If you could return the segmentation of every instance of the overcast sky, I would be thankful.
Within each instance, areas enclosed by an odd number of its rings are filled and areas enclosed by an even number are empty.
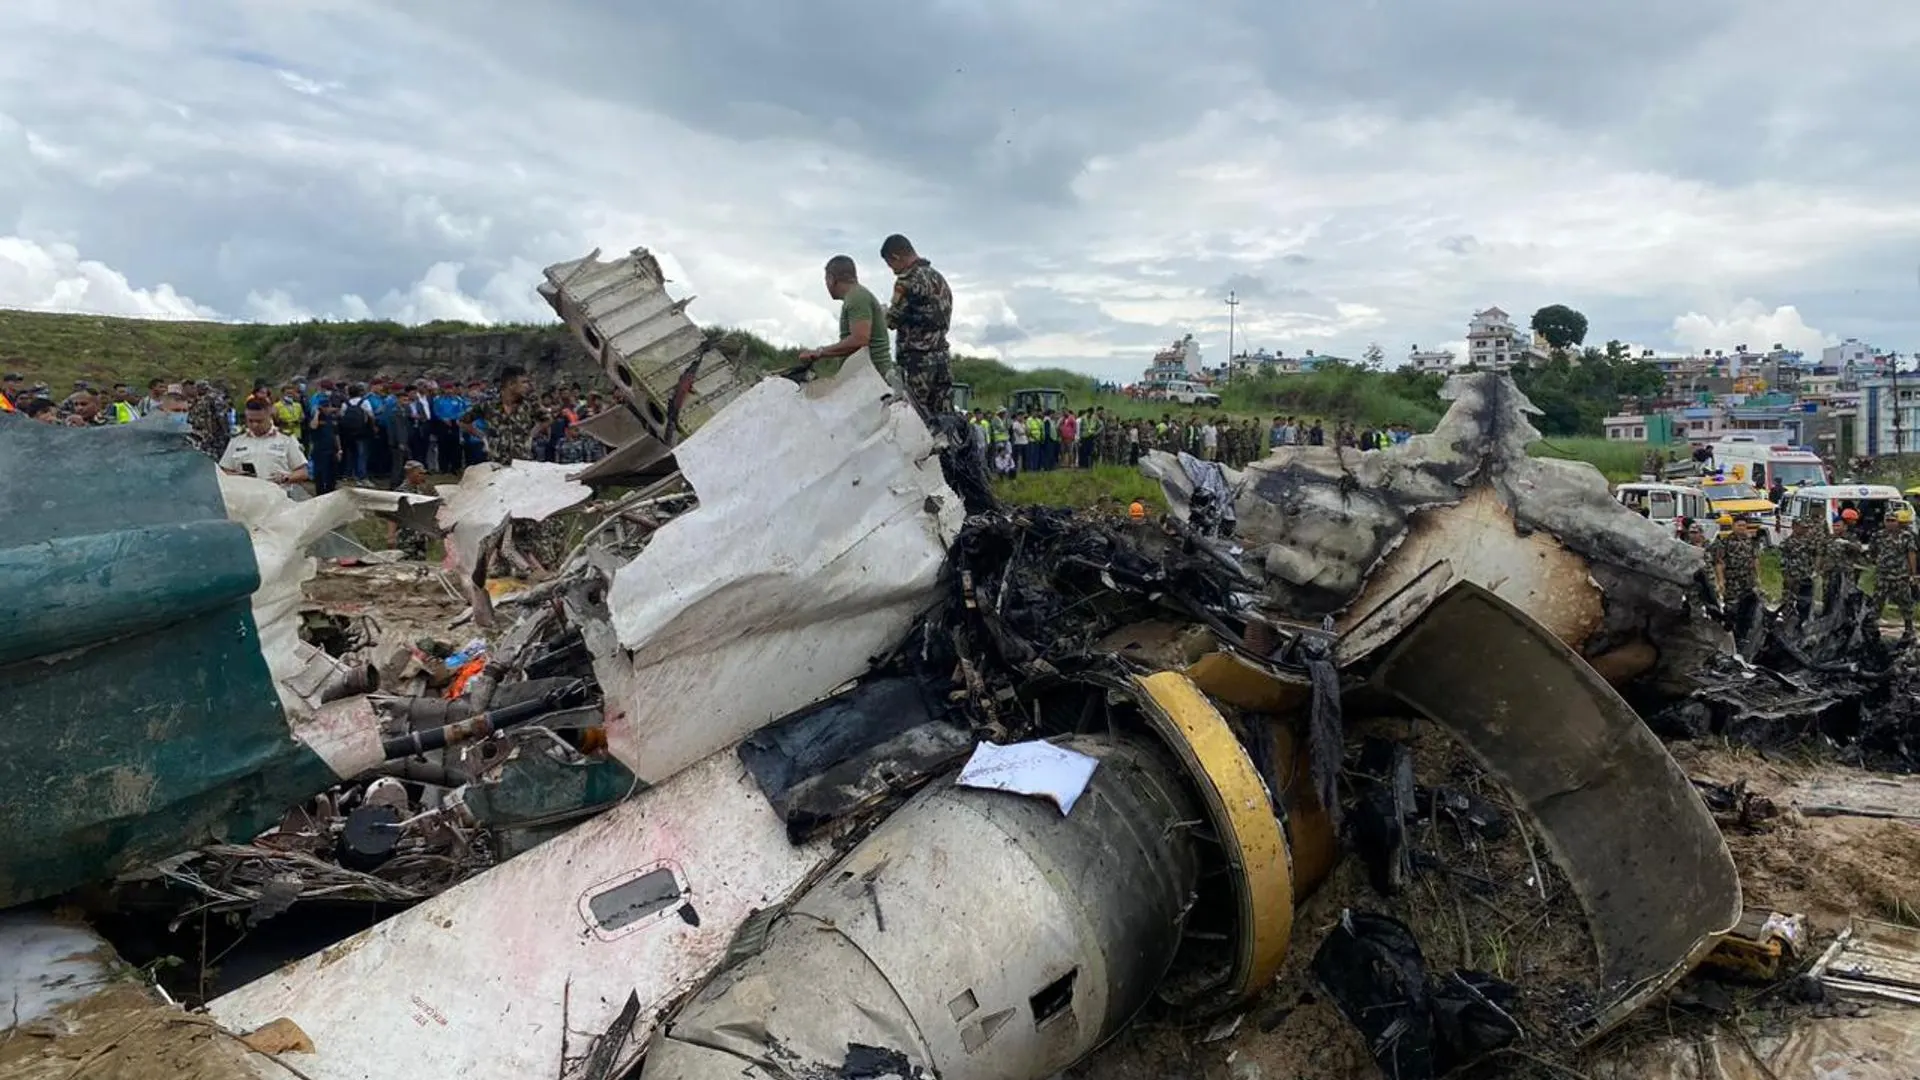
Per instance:
[[[841,251],[884,288],[878,241],[904,231],[955,285],[955,345],[1029,366],[1058,363],[1129,381],[1156,346],[1191,330],[1214,361],[1226,352],[1226,292],[1236,290],[1242,343],[1353,356],[1377,340],[1390,357],[1460,339],[1471,311],[1495,303],[1524,320],[1539,305],[1563,301],[1589,315],[1594,342],[1613,337],[1656,347],[1815,346],[1850,335],[1905,352],[1920,348],[1920,9],[1892,0],[1450,0],[1112,0],[1090,7],[1029,0],[616,2],[612,0],[6,0],[0,7],[0,307],[270,320],[357,317],[525,320],[551,317],[533,291],[541,267],[598,248],[660,253],[699,321],[745,326],[784,343],[830,341],[835,320],[819,266]]]

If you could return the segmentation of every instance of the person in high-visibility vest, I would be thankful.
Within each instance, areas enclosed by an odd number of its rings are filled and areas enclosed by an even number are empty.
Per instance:
[[[137,402],[128,386],[124,384],[116,384],[113,389],[114,399],[111,404],[112,421],[117,424],[129,424],[135,422],[140,416]]]
[[[0,378],[0,412],[18,412],[16,400],[22,396],[23,377],[16,373],[8,373]]]

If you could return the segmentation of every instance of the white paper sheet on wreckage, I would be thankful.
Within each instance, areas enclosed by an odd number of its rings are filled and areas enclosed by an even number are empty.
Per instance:
[[[725,410],[677,450],[701,501],[699,509],[663,527],[643,554],[617,576],[612,599],[623,637],[636,643],[631,666],[600,665],[627,711],[613,749],[637,772],[656,784],[601,817],[342,943],[218,999],[210,1007],[221,1022],[242,1031],[284,1016],[298,1024],[317,1049],[288,1059],[315,1080],[506,1080],[557,1074],[562,1054],[584,1055],[590,1034],[607,1031],[633,996],[639,1005],[622,1062],[638,1056],[666,1008],[712,973],[742,920],[781,901],[832,857],[824,841],[798,848],[731,751],[739,737],[833,690],[897,640],[936,597],[945,552],[963,517],[958,498],[945,485],[925,427],[907,404],[894,400],[863,354],[835,377],[801,389],[784,380],[765,380]]]

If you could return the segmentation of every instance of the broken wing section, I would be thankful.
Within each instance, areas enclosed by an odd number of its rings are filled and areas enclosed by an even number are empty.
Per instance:
[[[1541,831],[1589,916],[1610,992],[1579,1032],[1586,1040],[1598,1036],[1692,968],[1741,917],[1741,892],[1736,868],[1718,827],[1684,772],[1620,696],[1558,639],[1519,609],[1476,585],[1458,583],[1425,611],[1380,663],[1373,675],[1375,685],[1451,731],[1511,792]]]
[[[612,641],[597,633],[595,672],[607,696],[611,750],[645,782],[656,782],[860,674],[900,642],[916,618],[935,603],[948,549],[964,518],[961,502],[944,481],[929,433],[909,403],[896,397],[861,352],[834,377],[799,386],[787,380],[763,381],[677,448],[676,456],[701,505],[659,529],[641,555],[614,572],[607,600]]]

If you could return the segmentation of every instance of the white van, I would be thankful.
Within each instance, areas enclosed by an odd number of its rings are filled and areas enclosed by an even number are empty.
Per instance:
[[[1614,492],[1615,499],[1623,505],[1640,512],[1651,521],[1664,527],[1677,538],[1682,539],[1677,522],[1680,518],[1699,523],[1708,539],[1712,539],[1719,531],[1708,497],[1698,487],[1658,482],[1621,483]]]
[[[1765,442],[1733,436],[1711,444],[1715,470],[1734,480],[1750,484],[1764,492],[1777,480],[1789,489],[1799,485],[1825,485],[1831,480],[1817,454],[1770,441]]]
[[[1776,543],[1790,534],[1792,521],[1800,519],[1812,520],[1828,528],[1840,521],[1843,510],[1852,509],[1859,514],[1861,534],[1870,536],[1881,528],[1885,515],[1908,506],[1901,491],[1896,486],[1879,484],[1811,485],[1789,491],[1782,502],[1778,526],[1773,530]]]

